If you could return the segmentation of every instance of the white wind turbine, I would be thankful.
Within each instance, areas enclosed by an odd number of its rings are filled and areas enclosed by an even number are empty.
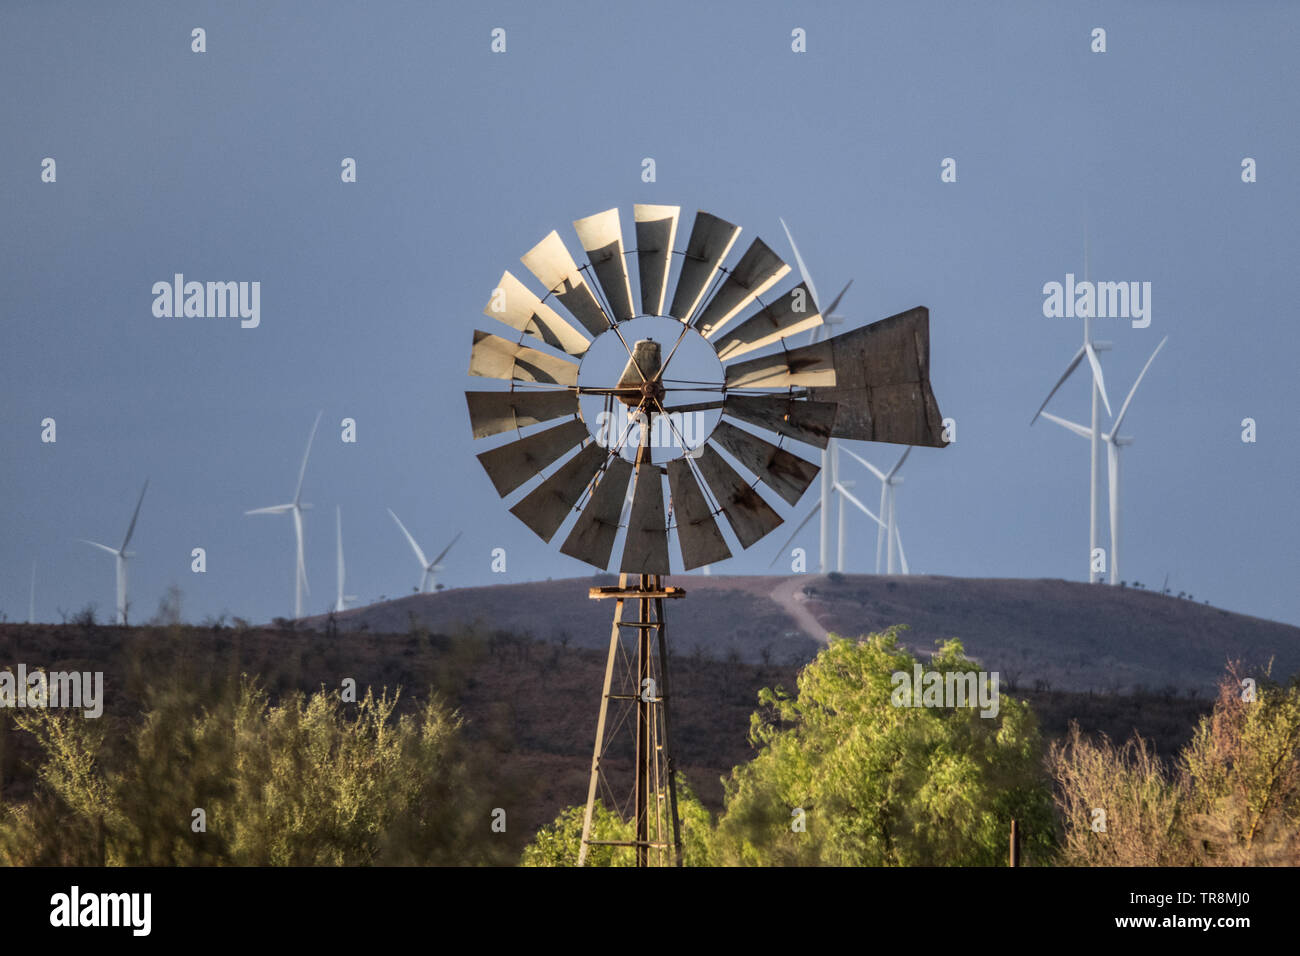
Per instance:
[[[1091,402],[1091,427],[1088,433],[1091,443],[1089,495],[1090,507],[1089,558],[1089,583],[1096,583],[1099,574],[1093,570],[1092,556],[1097,549],[1099,499],[1098,480],[1098,467],[1101,435],[1099,417],[1099,401],[1104,404],[1108,415],[1113,414],[1106,394],[1103,374],[1097,352],[1110,349],[1109,342],[1092,342],[1091,317],[1085,315],[1083,343],[1058,381],[1049,393],[1031,421],[1031,427],[1058,390],[1086,357],[1090,365],[1092,373]],[[1085,281],[1088,281],[1088,249],[1085,235]]]
[[[135,554],[126,550],[133,533],[148,484],[146,480],[121,547],[116,549],[100,543],[86,539],[79,540],[114,555],[116,559],[116,591],[117,623],[124,626],[127,622],[127,559]],[[34,603],[34,565],[33,567],[33,605]]]
[[[830,518],[833,492],[845,493],[843,487],[838,484],[836,469],[836,440],[832,438],[822,453],[820,498],[791,537],[791,541],[813,516],[820,513],[819,573],[827,573],[830,568],[830,543],[831,539]],[[810,335],[810,344],[819,341],[829,326],[843,324],[844,318],[835,314],[835,310],[852,283],[851,279],[833,301],[822,313],[823,323],[813,328]],[[792,249],[802,281],[806,284],[816,304],[820,309],[821,301],[814,283],[787,225],[782,218],[781,224]],[[839,570],[843,571],[843,547],[838,548]],[[840,501],[840,526],[842,532],[843,520],[843,497]],[[783,553],[789,542],[777,554]]]
[[[887,472],[883,472],[868,461],[847,448],[843,450],[875,475],[881,482],[880,512],[884,519],[876,519],[878,526],[876,560],[876,573],[881,573],[882,559],[888,574],[895,574],[898,566],[904,575],[911,573],[903,551],[896,516],[896,488],[904,480],[898,473],[908,457],[913,446],[908,446],[893,467]]]
[[[355,595],[345,595],[344,591],[345,585],[345,569],[341,528],[341,508],[336,505],[337,553],[337,594],[334,611],[339,612],[346,610],[346,601],[353,601],[357,599]]]
[[[1130,404],[1139,385],[1156,356],[1167,342],[1167,335],[1154,350],[1135,381],[1109,431],[1101,436],[1107,448],[1109,501],[1110,511],[1110,541],[1111,549],[1109,566],[1110,584],[1115,585],[1119,579],[1120,529],[1120,448],[1132,444],[1134,439],[1130,437],[1120,436],[1119,432]],[[1085,438],[1092,438],[1092,432],[1082,425],[1061,418],[1044,411],[1042,416]]]
[[[295,618],[301,618],[303,614],[303,592],[310,593],[305,570],[302,511],[312,506],[300,501],[305,472],[313,440],[323,411],[316,416],[303,457],[293,500],[289,503],[246,511],[245,515],[291,513],[293,517],[296,543],[295,592]]]
[[[388,512],[404,535],[409,543],[421,568],[421,574],[417,590],[422,593],[434,591],[436,573],[441,570],[441,561],[460,537],[462,532],[457,533],[453,539],[433,561],[428,561],[424,553],[414,538],[390,508]]]

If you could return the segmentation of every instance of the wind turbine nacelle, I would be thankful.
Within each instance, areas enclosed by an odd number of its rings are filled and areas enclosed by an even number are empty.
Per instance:
[[[1115,439],[1114,444],[1120,447],[1128,446],[1133,444],[1135,440],[1133,437],[1127,436],[1120,436]]]

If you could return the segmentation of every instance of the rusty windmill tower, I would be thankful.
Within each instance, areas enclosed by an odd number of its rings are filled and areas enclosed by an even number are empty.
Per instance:
[[[474,438],[510,437],[478,456],[501,497],[520,496],[509,510],[548,543],[562,535],[560,551],[605,571],[621,538],[618,587],[591,587],[588,597],[614,601],[613,624],[599,710],[579,863],[599,844],[629,848],[638,865],[681,864],[682,849],[669,721],[669,657],[664,602],[686,594],[663,580],[671,572],[669,538],[674,538],[684,571],[715,563],[755,544],[784,521],[767,497],[795,505],[820,471],[805,455],[838,437],[941,447],[941,417],[929,383],[928,309],[921,307],[804,347],[787,348],[784,339],[823,323],[807,283],[769,294],[791,268],[757,237],[729,269],[726,264],[741,228],[705,212],[697,212],[683,251],[674,250],[681,207],[639,204],[634,207],[635,249],[626,249],[617,207],[573,222],[588,261],[580,267],[554,230],[520,260],[541,284],[542,296],[506,270],[483,313],[515,331],[511,336],[474,331],[469,374],[509,381],[509,389],[466,391]],[[632,840],[600,841],[593,835],[593,808],[602,795],[634,822]],[[682,347],[706,352],[716,371],[714,379],[675,379],[665,374]],[[686,415],[712,415],[709,434],[683,435]],[[664,343],[635,336],[636,322],[667,328]],[[634,298],[627,257],[636,256],[639,295]]]

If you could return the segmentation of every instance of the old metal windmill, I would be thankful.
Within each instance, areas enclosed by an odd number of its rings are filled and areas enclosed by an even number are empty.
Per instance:
[[[684,570],[728,559],[733,551],[717,517],[721,515],[740,549],[749,548],[784,521],[756,485],[794,506],[820,469],[790,447],[825,448],[831,437],[942,447],[940,414],[929,383],[928,311],[921,307],[804,347],[787,349],[783,340],[823,322],[807,284],[764,298],[791,269],[757,237],[731,269],[725,264],[741,228],[708,213],[697,212],[684,252],[674,250],[681,207],[638,204],[634,210],[636,248],[625,250],[618,208],[573,223],[589,262],[579,267],[554,230],[521,258],[545,291],[540,297],[507,270],[483,313],[517,331],[513,338],[475,330],[469,374],[510,381],[509,390],[466,391],[474,438],[513,433],[510,440],[477,456],[502,498],[532,485],[509,510],[548,543],[574,515],[559,550],[605,571],[622,534],[619,586],[590,588],[589,598],[614,600],[615,608],[594,748],[580,855],[585,863],[591,847],[602,843],[633,848],[638,865],[682,862],[669,722],[669,655],[663,602],[686,594],[662,581],[670,572],[669,537],[675,535]],[[602,791],[618,810],[629,797],[635,837],[630,841],[598,841],[592,834],[593,808]],[[713,379],[674,379],[666,375],[675,355],[705,351],[716,368]],[[638,322],[665,326],[672,344],[626,335]],[[712,415],[711,430],[686,438],[683,415]],[[626,258],[636,255],[639,298],[634,298]],[[617,730],[631,723],[634,737],[619,750]]]

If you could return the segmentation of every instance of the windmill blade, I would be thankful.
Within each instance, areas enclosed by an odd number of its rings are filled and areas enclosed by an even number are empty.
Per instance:
[[[78,540],[116,556],[120,556],[120,552],[118,550],[97,542],[86,539],[76,539]]]
[[[576,221],[573,225],[616,320],[623,321],[634,317],[630,284],[624,256],[624,248],[618,209],[616,207]]]
[[[1091,429],[1072,421],[1066,420],[1048,412],[1042,411],[1039,414],[1043,417],[1085,438],[1091,438],[1092,433]]]
[[[583,448],[510,510],[544,541],[550,542],[610,454],[608,450],[593,442]]]
[[[744,354],[764,347],[823,323],[823,317],[817,308],[807,282],[802,282],[714,343],[719,359],[728,362]],[[717,328],[703,331],[705,339],[709,339]]]
[[[1065,371],[1051,390],[1031,421],[1031,426],[1042,413],[1054,395],[1080,364],[1086,354],[1086,347],[1081,347],[1072,359]]]
[[[451,541],[435,559],[428,565],[432,569],[436,569],[442,560],[447,554],[462,535],[463,532],[458,532]]]
[[[305,592],[310,596],[310,588],[305,569],[304,541],[302,515],[300,510],[296,508],[292,512],[294,520],[297,552],[297,574]]]
[[[819,472],[818,466],[724,420],[718,423],[711,438],[791,505],[795,505]]]
[[[803,529],[820,510],[821,504],[820,500],[818,500],[803,521],[797,526],[792,534],[776,553],[769,565],[770,567],[775,564],[776,560],[780,557]]]
[[[428,569],[429,563],[424,553],[413,536],[391,509],[387,509],[390,515],[396,523],[410,545],[422,568]]]
[[[837,448],[847,454],[868,469],[874,475],[883,482],[887,480],[885,474],[871,463],[848,448],[842,445],[838,445]]]
[[[1165,336],[1151,354],[1133,385],[1111,427],[1111,434],[1118,436],[1121,425],[1134,395],[1154,359],[1167,342],[1169,336]]]
[[[576,392],[549,390],[545,391],[510,391],[506,392],[466,391],[466,395],[473,435],[477,439],[570,415],[579,415],[579,401]]]
[[[1094,380],[1106,409],[1108,415],[1112,414],[1105,388],[1104,378],[1098,357],[1090,341],[1084,346],[1093,374]]]
[[[837,409],[834,403],[809,401],[792,398],[786,395],[745,395],[730,394],[721,402],[705,402],[692,405],[674,406],[669,411],[692,411],[721,408],[723,414],[736,419],[824,449],[828,445]]]
[[[595,336],[607,330],[611,323],[579,271],[564,242],[556,231],[552,231],[520,259],[550,293],[554,294],[579,323]]]
[[[696,463],[705,482],[719,503],[742,547],[748,548],[780,524],[783,520],[762,498],[718,453],[711,445],[705,444]]]
[[[687,458],[678,458],[667,462],[667,471],[680,551],[684,569],[689,570],[728,559],[731,553],[693,474]]]
[[[773,285],[790,272],[790,267],[769,247],[759,238],[755,238],[734,269],[721,284],[715,294],[692,325],[706,338],[710,338]]]
[[[741,230],[736,226],[704,211],[696,213],[669,314],[688,324],[719,267],[729,252]]]
[[[832,437],[944,448],[942,417],[929,382],[929,312],[925,307],[917,307],[818,343],[827,347],[833,357],[834,386],[810,388],[808,398],[819,401],[835,401],[839,406]]]
[[[678,206],[646,204],[635,204],[634,211],[641,305],[642,313],[649,315],[662,315],[671,259],[680,211]]]
[[[577,386],[579,364],[510,341],[475,329],[469,371],[470,375],[528,382]]]
[[[830,339],[791,350],[779,352],[770,356],[732,364],[725,369],[725,383],[728,388],[746,389],[761,388],[785,388],[795,386],[810,387],[814,386],[833,387],[837,381],[835,364]]]
[[[265,514],[279,514],[287,512],[293,509],[295,505],[291,504],[286,504],[255,509],[246,511],[244,515]]]
[[[900,470],[912,450],[912,446],[907,447],[902,455],[892,469],[885,475],[885,480],[888,481]]]
[[[316,431],[323,413],[323,410],[318,413],[312,428],[300,468],[300,470],[293,500],[296,504],[300,499],[301,491],[305,475],[305,471]]]
[[[536,475],[589,436],[586,426],[582,421],[573,420],[479,454],[478,458],[487,472],[500,496],[504,497]]]
[[[853,282],[852,278],[849,281],[825,310],[824,315],[828,321],[834,314],[836,309]]]
[[[882,528],[887,528],[887,524],[859,500],[845,487],[837,481],[833,486],[834,490],[845,498]]]
[[[125,552],[135,528],[142,503],[149,483],[146,479],[125,536],[120,551]]]
[[[647,574],[668,574],[670,570],[667,543],[667,531],[663,495],[663,469],[643,459],[635,468],[635,487],[620,569],[620,573]]]
[[[814,303],[822,301],[816,292],[815,286],[789,229],[784,220],[780,219],[781,224],[792,250],[802,279],[813,295]]]
[[[580,516],[560,549],[562,553],[576,558],[603,570],[607,567],[614,542],[619,529],[619,517],[628,484],[633,472],[632,464],[615,455],[611,460]]]
[[[900,561],[902,572],[905,575],[909,575],[910,571],[901,540],[901,532],[895,519],[894,535]]]
[[[547,305],[521,281],[508,271],[505,271],[483,313],[568,354],[578,356],[585,354],[590,344],[589,340],[574,326]]]

